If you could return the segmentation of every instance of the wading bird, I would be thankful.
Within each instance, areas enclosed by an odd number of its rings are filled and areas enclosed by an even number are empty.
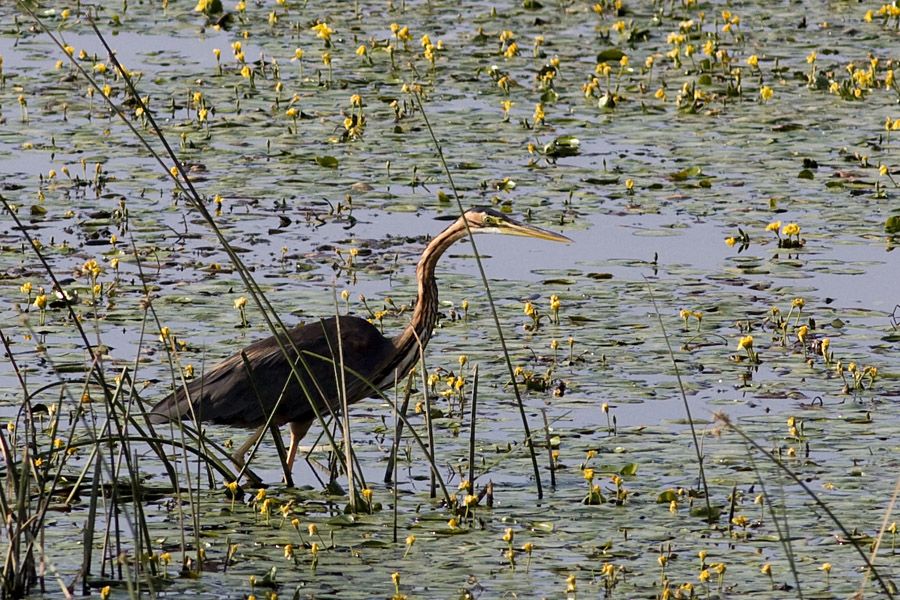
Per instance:
[[[315,402],[320,414],[330,414],[340,410],[342,393],[350,404],[391,387],[412,369],[429,340],[438,317],[438,290],[435,275],[436,262],[450,246],[467,235],[466,222],[472,233],[501,233],[569,243],[569,238],[543,229],[518,222],[491,208],[477,207],[468,210],[427,245],[417,265],[416,275],[418,294],[411,321],[400,334],[392,338],[386,337],[365,319],[349,316],[334,317],[296,327],[281,336],[301,380],[302,386],[274,336],[255,342],[217,365],[155,405],[150,414],[152,421],[195,420],[258,429],[231,457],[239,464],[243,464],[243,456],[263,433],[269,416],[274,412],[273,423],[279,426],[289,424],[290,442],[287,454],[287,468],[291,469],[299,442],[316,418],[311,402]]]

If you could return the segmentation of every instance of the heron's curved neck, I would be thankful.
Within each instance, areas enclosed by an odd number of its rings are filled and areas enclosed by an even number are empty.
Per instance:
[[[435,267],[440,257],[452,244],[466,235],[465,225],[461,221],[457,221],[433,239],[425,249],[417,265],[416,275],[417,285],[417,300],[410,323],[393,341],[401,355],[412,354],[415,358],[420,344],[423,349],[428,342],[437,320],[438,310],[438,290],[435,275]],[[413,365],[397,365],[404,375]]]

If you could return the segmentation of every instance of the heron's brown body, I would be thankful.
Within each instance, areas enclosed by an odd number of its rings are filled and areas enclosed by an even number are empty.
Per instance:
[[[188,419],[245,427],[262,427],[274,410],[273,422],[278,425],[290,424],[292,435],[287,464],[292,464],[298,443],[315,418],[311,402],[323,413],[336,412],[341,405],[339,389],[345,389],[347,403],[353,403],[391,386],[412,369],[429,340],[438,316],[438,290],[434,274],[437,261],[447,248],[466,234],[466,220],[473,233],[484,231],[508,233],[558,241],[568,241],[566,237],[538,228],[521,224],[490,208],[475,208],[468,211],[429,243],[418,262],[416,275],[418,296],[411,320],[400,334],[392,338],[385,337],[368,321],[353,316],[334,317],[294,328],[287,333],[290,342],[284,344],[301,377],[302,386],[293,374],[291,365],[274,336],[256,342],[210,369],[154,406],[150,414],[153,421]],[[241,456],[258,436],[255,436],[236,453]],[[303,361],[299,361],[296,351],[302,355]]]

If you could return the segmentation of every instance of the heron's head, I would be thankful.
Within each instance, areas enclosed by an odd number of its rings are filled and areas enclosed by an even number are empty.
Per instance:
[[[514,235],[567,243],[573,241],[567,237],[557,233],[517,221],[498,210],[488,207],[474,207],[469,209],[464,213],[464,217],[473,233],[497,233]]]

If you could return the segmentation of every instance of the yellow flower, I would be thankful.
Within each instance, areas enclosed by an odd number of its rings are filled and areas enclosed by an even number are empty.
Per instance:
[[[738,345],[738,350],[748,349],[752,349],[753,345],[753,335],[748,335],[740,338]]]
[[[242,68],[240,72],[241,76],[248,79],[250,78],[252,74],[252,70],[249,66],[245,64]]]
[[[512,528],[506,528],[503,537],[502,535],[502,540],[505,542],[510,543],[513,541],[514,537],[514,532]]]
[[[758,67],[758,56],[754,54],[754,55],[749,56],[746,60],[747,64],[752,68],[754,68],[754,69]]]
[[[634,187],[634,180],[630,178],[625,180],[625,186],[628,191],[633,191]]]
[[[45,294],[40,294],[35,298],[34,302],[34,306],[40,310],[44,310],[48,303],[49,297]]]
[[[736,244],[737,240],[733,237],[729,237],[725,239],[725,242],[727,246],[732,247]]]
[[[330,43],[331,37],[334,32],[334,30],[328,26],[328,24],[324,22],[315,25],[311,28],[316,32],[317,37],[324,40],[326,43]]]
[[[788,223],[783,227],[782,232],[783,235],[788,236],[799,235],[800,231],[800,226],[796,223]]]
[[[831,563],[825,562],[820,566],[820,570],[823,570],[826,574],[831,572],[830,571],[832,570],[832,566]]]
[[[797,297],[792,300],[791,304],[792,308],[803,308],[805,304],[805,300],[803,298]]]
[[[665,100],[666,98],[666,92],[664,88],[660,87],[656,91],[654,95],[655,98],[659,100]]]
[[[357,56],[363,57],[367,56],[367,47],[364,43],[357,48],[355,52]]]
[[[782,224],[781,220],[769,223],[766,227],[766,231],[773,231],[777,233],[781,228]]]
[[[798,329],[796,334],[798,339],[802,344],[806,344],[806,339],[808,335],[809,329],[808,325],[804,325],[799,328]]]
[[[543,123],[545,120],[545,116],[544,107],[542,103],[538,103],[535,107],[533,118],[535,127],[536,126]]]
[[[760,89],[760,96],[763,102],[768,102],[774,95],[774,90],[769,86],[762,86]]]
[[[593,481],[594,477],[595,477],[595,473],[593,468],[587,468],[583,470],[583,478],[589,482]]]
[[[710,574],[708,569],[704,569],[699,573],[698,577],[699,581],[706,583],[710,578]]]
[[[812,51],[807,55],[806,60],[808,64],[813,64],[815,63],[817,59],[817,55],[816,51]]]

